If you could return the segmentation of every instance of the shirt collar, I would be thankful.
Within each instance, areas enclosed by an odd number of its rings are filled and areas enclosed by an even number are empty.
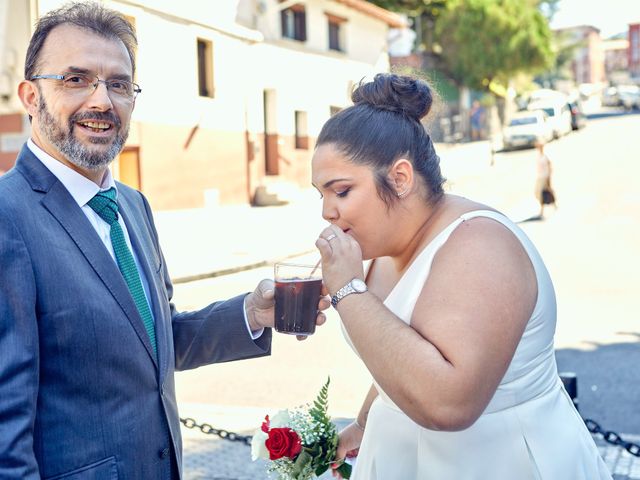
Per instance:
[[[82,207],[100,191],[103,191],[113,187],[117,190],[115,182],[111,173],[110,169],[107,169],[103,178],[100,186],[51,156],[36,145],[30,137],[27,142],[27,146],[32,152],[63,185],[69,192],[77,204]]]

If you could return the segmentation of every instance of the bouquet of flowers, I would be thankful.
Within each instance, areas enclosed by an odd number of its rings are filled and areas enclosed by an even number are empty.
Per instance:
[[[338,440],[338,434],[335,426],[327,415],[329,378],[312,405],[307,407],[280,411],[271,418],[267,415],[260,429],[253,435],[251,448],[253,461],[259,458],[271,461],[267,471],[277,473],[280,480],[307,480],[321,475],[333,464],[337,462],[335,457]],[[350,479],[352,466],[340,460],[336,469],[344,479]]]

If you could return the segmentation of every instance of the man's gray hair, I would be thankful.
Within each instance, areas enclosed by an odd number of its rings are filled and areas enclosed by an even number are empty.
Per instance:
[[[27,50],[25,62],[25,80],[41,72],[37,72],[40,52],[45,41],[50,32],[56,27],[63,24],[68,24],[89,30],[108,39],[118,39],[124,44],[130,59],[132,67],[132,72],[135,72],[135,50],[137,46],[137,40],[134,29],[130,22],[120,13],[105,7],[99,3],[91,1],[70,3],[49,12],[39,19]]]

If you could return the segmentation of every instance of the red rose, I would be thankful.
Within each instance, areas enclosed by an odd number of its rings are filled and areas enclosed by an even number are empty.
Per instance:
[[[265,421],[263,422],[261,426],[261,430],[265,433],[269,433],[270,423],[269,415],[266,415],[265,417]]]
[[[299,454],[302,448],[300,437],[295,431],[287,427],[283,428],[271,428],[268,433],[268,439],[265,441],[265,445],[269,453],[270,460],[275,460],[283,457],[287,457],[292,459]]]

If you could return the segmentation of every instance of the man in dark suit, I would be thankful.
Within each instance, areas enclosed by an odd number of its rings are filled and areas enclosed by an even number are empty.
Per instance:
[[[72,4],[41,17],[27,51],[24,80],[19,87],[19,95],[32,120],[32,136],[18,156],[15,167],[0,179],[0,479],[176,479],[180,477],[181,441],[173,372],[215,362],[269,355],[273,320],[273,282],[264,279],[253,293],[214,303],[197,312],[180,313],[171,305],[172,287],[160,247],[150,208],[143,194],[113,180],[107,167],[126,142],[130,119],[139,87],[133,83],[136,38],[130,24],[119,15],[97,4]],[[323,299],[319,307],[328,308]]]

